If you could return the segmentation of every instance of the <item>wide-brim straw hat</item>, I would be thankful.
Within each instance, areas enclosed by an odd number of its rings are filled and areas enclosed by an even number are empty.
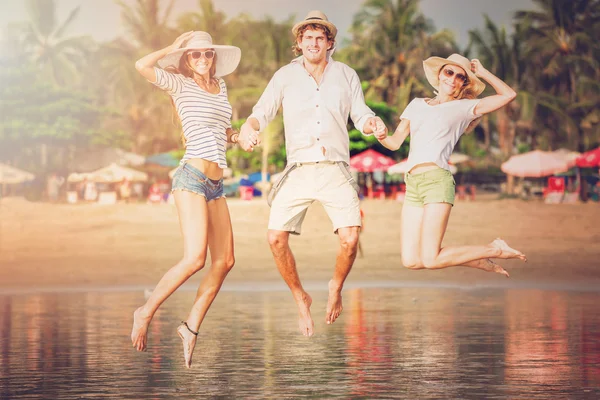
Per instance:
[[[180,60],[183,54],[187,51],[205,49],[214,49],[217,55],[215,76],[222,77],[232,73],[237,67],[241,58],[241,51],[238,47],[227,45],[219,45],[213,44],[211,35],[206,32],[200,31],[196,31],[183,47],[170,52],[158,61],[159,67],[164,68],[171,66],[179,68]]]
[[[308,13],[304,20],[295,24],[292,29],[292,33],[296,36],[298,31],[306,25],[312,24],[316,24],[321,25],[327,27],[335,38],[337,34],[337,29],[335,25],[329,21],[326,15],[322,12],[317,10],[313,10]]]
[[[486,86],[471,70],[471,62],[465,57],[455,53],[446,58],[436,57],[431,57],[423,61],[423,65],[426,77],[430,84],[437,90],[439,90],[439,74],[442,67],[449,64],[462,68],[467,74],[469,81],[468,85],[476,97],[483,92]]]

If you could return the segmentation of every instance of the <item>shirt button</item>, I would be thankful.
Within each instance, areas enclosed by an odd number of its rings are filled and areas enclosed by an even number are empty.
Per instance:
[[[319,138],[315,139],[318,141],[321,139]]]
[[[319,88],[315,89],[318,91],[319,91]]]
[[[319,106],[317,103],[316,107],[318,108]]]
[[[318,121],[317,124],[320,124],[320,121]]]

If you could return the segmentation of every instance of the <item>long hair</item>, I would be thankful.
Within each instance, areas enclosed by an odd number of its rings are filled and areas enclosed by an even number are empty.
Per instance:
[[[296,37],[292,49],[296,56],[302,54],[302,51],[298,45],[298,41],[302,39],[303,35],[306,30],[320,30],[324,32],[327,38],[331,45],[328,51],[335,46],[335,38],[329,28],[323,25],[314,23],[305,25],[297,31]]]
[[[181,55],[178,67],[170,66],[165,69],[168,72],[182,75],[189,78],[194,78],[195,73],[188,59],[188,53],[193,50],[188,50]],[[217,85],[219,80],[215,77],[217,60],[217,54],[215,50],[215,54],[212,60],[212,64],[209,70],[209,81],[213,81]],[[182,127],[181,121],[177,111],[175,103],[172,97],[170,97],[172,108],[172,123],[176,126]],[[186,143],[185,136],[182,129],[181,136],[182,143],[185,147]],[[184,47],[185,43],[181,45]]]
[[[478,97],[473,90],[473,86],[472,82],[468,82],[467,84],[462,86],[453,97],[455,100],[468,99],[474,99]],[[468,126],[465,130],[465,132],[469,132],[473,130],[481,121],[481,116],[473,120]],[[444,64],[438,72],[438,77],[442,71],[446,64]]]

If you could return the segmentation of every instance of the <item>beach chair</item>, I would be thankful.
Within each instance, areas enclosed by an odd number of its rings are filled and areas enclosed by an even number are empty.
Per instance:
[[[544,191],[544,202],[548,204],[553,204],[562,202],[565,192],[564,178],[560,177],[549,177],[547,186]]]

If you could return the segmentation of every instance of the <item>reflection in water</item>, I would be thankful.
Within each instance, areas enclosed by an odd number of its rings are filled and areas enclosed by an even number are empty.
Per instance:
[[[355,289],[344,292],[345,311],[333,326],[324,325],[326,293],[314,293],[313,314],[316,324],[316,335],[306,339],[297,332],[296,314],[291,296],[286,292],[224,292],[219,295],[201,329],[192,371],[184,368],[180,341],[175,330],[193,299],[193,293],[179,292],[162,307],[151,326],[148,353],[135,353],[129,342],[131,313],[144,293],[100,293],[0,296],[0,398],[7,399],[22,397],[34,399],[96,397],[123,398],[190,398],[218,396],[244,398],[287,398],[291,397],[364,398],[597,398],[600,394],[600,327],[599,294],[526,290],[503,290],[469,291],[450,289]]]

